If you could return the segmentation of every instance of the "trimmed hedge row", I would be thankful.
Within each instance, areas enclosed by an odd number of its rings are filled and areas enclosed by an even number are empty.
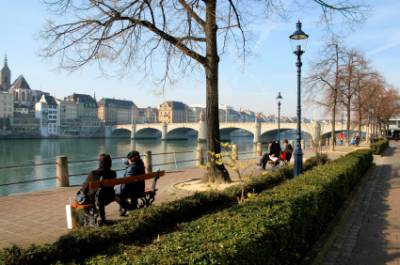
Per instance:
[[[149,242],[159,234],[175,229],[177,224],[191,221],[203,215],[215,212],[232,206],[237,203],[237,198],[241,193],[241,186],[233,186],[222,192],[213,191],[197,193],[192,196],[187,197],[174,201],[132,212],[127,220],[111,226],[96,228],[84,228],[73,231],[63,236],[53,244],[48,244],[41,246],[33,245],[27,248],[22,248],[15,245],[0,251],[0,264],[11,264],[20,265],[35,264],[39,265],[53,263],[57,261],[64,262],[76,261],[79,262],[86,258],[118,248],[120,244],[141,244]],[[245,185],[245,195],[249,192],[260,192],[279,184],[286,179],[292,177],[292,167],[286,167],[265,175],[254,178]],[[306,161],[304,165],[304,170],[307,170],[318,164],[327,162],[327,156],[322,156],[317,158],[312,158]]]
[[[381,139],[377,141],[370,144],[370,149],[372,150],[373,154],[379,155],[382,154],[384,150],[388,147],[389,147],[389,140],[385,139]]]
[[[298,177],[249,199],[244,203],[200,218],[194,221],[180,225],[176,232],[162,235],[151,244],[143,247],[130,245],[120,249],[119,254],[112,256],[102,255],[86,260],[86,264],[258,264],[298,264],[334,216],[352,189],[370,166],[372,162],[372,155],[370,150],[359,150],[326,165],[320,166],[306,172]]]

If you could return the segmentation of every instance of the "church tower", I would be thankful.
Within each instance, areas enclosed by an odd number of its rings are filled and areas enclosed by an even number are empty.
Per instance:
[[[5,56],[4,61],[4,65],[1,71],[0,72],[0,90],[7,90],[10,88],[11,80],[11,72],[8,66],[7,61],[7,56]]]

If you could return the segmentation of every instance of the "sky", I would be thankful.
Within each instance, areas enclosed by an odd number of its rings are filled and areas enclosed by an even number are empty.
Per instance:
[[[73,72],[58,69],[56,59],[43,58],[39,54],[45,43],[38,36],[45,22],[51,15],[41,0],[0,0],[0,56],[7,54],[9,66],[12,72],[12,80],[22,73],[32,88],[49,92],[59,99],[74,93],[96,94],[97,99],[105,97],[133,100],[138,107],[157,106],[165,100],[176,100],[191,104],[205,104],[205,91],[204,76],[201,70],[190,73],[171,84],[167,83],[164,90],[161,85],[154,82],[151,77],[144,77],[141,70],[133,67],[123,76],[114,74],[104,75],[95,63]],[[249,46],[251,53],[244,62],[233,53],[228,53],[220,58],[219,103],[230,105],[237,109],[242,108],[274,115],[277,111],[276,96],[281,91],[283,98],[281,114],[285,116],[296,116],[296,78],[295,57],[292,52],[288,37],[295,29],[295,24],[299,18],[303,23],[303,30],[310,35],[306,52],[303,56],[303,73],[308,74],[310,62],[320,57],[323,41],[328,38],[316,15],[315,9],[295,13],[287,18],[272,18],[250,26],[252,37]],[[346,46],[362,50],[375,69],[381,72],[389,84],[400,88],[399,62],[400,54],[400,22],[399,18],[400,0],[389,0],[375,1],[364,1],[370,6],[365,23],[354,25],[343,37]],[[325,116],[324,111],[303,101],[303,116],[310,118],[321,118]],[[337,28],[341,31],[347,25],[337,24]]]

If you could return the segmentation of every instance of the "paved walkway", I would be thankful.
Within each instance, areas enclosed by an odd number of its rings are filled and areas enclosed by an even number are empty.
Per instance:
[[[375,156],[374,159],[376,166],[370,171],[357,188],[353,196],[347,204],[346,208],[342,210],[342,214],[328,241],[328,245],[320,254],[320,255],[313,264],[336,265],[369,265],[392,264],[400,264],[400,142],[391,142],[390,147],[386,151],[383,156]]]
[[[70,188],[62,188],[54,190],[13,195],[0,197],[0,248],[6,247],[13,243],[24,246],[34,243],[38,244],[55,241],[63,234],[67,232],[65,212],[65,206],[69,201],[73,199],[78,187],[72,187]],[[175,184],[195,178],[200,178],[203,173],[202,169],[190,168],[183,170],[168,174],[160,179],[157,184],[159,190],[156,199],[156,203],[171,201],[190,194],[190,192],[174,189]],[[118,206],[115,202],[106,207],[106,214],[108,219],[113,220],[121,218],[118,214]],[[354,149],[354,148],[339,147],[335,153],[327,152],[331,159],[334,159]],[[312,156],[313,152],[305,152],[305,158]],[[145,185],[151,185],[151,181]]]

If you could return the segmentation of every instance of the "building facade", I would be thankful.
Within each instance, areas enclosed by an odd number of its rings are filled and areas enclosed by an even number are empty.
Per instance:
[[[35,104],[35,116],[39,121],[40,134],[45,137],[54,136],[58,136],[60,133],[60,117],[59,106],[55,98],[51,96],[47,95],[42,95],[41,99]]]
[[[76,118],[78,122],[79,132],[79,136],[93,136],[97,134],[101,125],[97,115],[98,108],[96,100],[92,96],[84,94],[78,94],[74,93],[64,99],[66,105],[65,110],[65,117],[69,117],[66,119],[73,119],[75,116],[75,110],[76,112]],[[77,105],[74,107],[71,105]]]
[[[164,123],[183,123],[188,121],[189,115],[189,110],[190,108],[185,104],[181,102],[175,101],[167,101],[161,104],[160,104],[158,116],[159,118],[159,122]]]
[[[5,132],[10,130],[13,123],[14,111],[14,104],[13,95],[10,93],[4,91],[0,91],[0,131],[1,131],[3,135]]]
[[[129,124],[137,117],[138,109],[136,105],[132,101],[104,98],[99,101],[98,106],[98,117],[100,121],[107,125],[125,124]]]

